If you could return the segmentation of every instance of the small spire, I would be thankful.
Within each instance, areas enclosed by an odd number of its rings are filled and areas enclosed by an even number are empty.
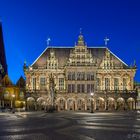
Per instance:
[[[105,40],[105,45],[106,47],[109,41],[109,38],[105,37],[104,42]]]
[[[23,70],[24,68],[25,70],[27,66],[26,65],[26,60],[24,60]]]
[[[26,65],[26,60],[24,60],[24,64]]]
[[[134,62],[133,66],[136,67],[137,67],[136,64],[136,60],[134,60]]]

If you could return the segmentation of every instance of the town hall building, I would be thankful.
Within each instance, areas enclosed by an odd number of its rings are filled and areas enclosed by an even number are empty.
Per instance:
[[[24,67],[24,71],[26,79],[26,87],[27,109],[30,110],[36,109],[34,110],[45,109],[51,105],[57,106],[57,110],[84,110],[82,111],[90,110],[92,106],[94,110],[130,110],[136,108],[136,103],[137,94],[135,89],[134,91],[134,78],[136,71],[136,64],[129,66],[113,53],[107,46],[100,47],[90,47],[86,45],[83,35],[80,33],[78,40],[74,47],[60,47],[48,46],[38,58],[28,67],[25,62]]]

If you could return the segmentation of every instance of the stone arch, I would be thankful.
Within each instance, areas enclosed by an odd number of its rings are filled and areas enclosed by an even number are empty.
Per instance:
[[[35,99],[32,97],[28,97],[27,100],[27,102],[35,102]]]
[[[99,97],[97,100],[96,106],[97,110],[104,110],[105,108],[105,99],[103,97]]]
[[[125,108],[125,102],[124,98],[120,97],[117,99],[117,109],[120,110],[124,110]]]
[[[76,100],[73,98],[68,98],[67,101],[67,110],[75,110],[76,109],[76,105],[74,104],[76,104]]]
[[[56,102],[58,109],[59,110],[65,110],[66,103],[66,99],[63,97],[59,97]]]
[[[40,110],[44,110],[46,105],[46,102],[44,98],[43,97],[39,97],[36,101],[37,105],[37,109]]]
[[[27,100],[27,110],[35,110],[36,109],[35,106],[35,99],[32,97],[28,97]]]
[[[77,110],[85,110],[85,99],[81,98],[78,98],[77,101]]]
[[[128,109],[132,110],[135,109],[135,99],[131,97],[127,99]]]
[[[46,100],[42,97],[39,97],[37,100],[37,104],[40,104],[44,101]]]
[[[46,105],[50,105],[51,103],[51,99],[52,98],[48,97],[46,99]]]
[[[111,97],[110,96],[107,100],[107,106],[108,110],[115,110],[115,99]]]
[[[93,98],[88,98],[87,101],[87,110],[91,110],[91,107],[92,103],[95,104],[95,102]]]

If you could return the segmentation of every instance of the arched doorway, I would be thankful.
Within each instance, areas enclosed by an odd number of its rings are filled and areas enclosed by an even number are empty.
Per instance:
[[[44,110],[45,109],[45,105],[46,103],[44,98],[43,97],[39,97],[37,100],[37,109],[40,110]]]
[[[88,100],[87,98],[87,110],[91,110],[92,104],[94,107],[94,99],[93,98],[89,98]]]
[[[75,101],[76,103],[75,99],[71,98],[67,99],[67,110],[75,110]]]
[[[10,96],[10,92],[6,90],[4,93],[4,106],[5,108],[9,108],[12,107],[12,99],[13,101],[12,96]]]
[[[35,110],[35,99],[32,97],[28,97],[27,100],[27,110]]]
[[[85,110],[85,100],[81,98],[79,99],[77,99],[77,110]]]
[[[124,110],[125,108],[125,100],[121,97],[117,99],[117,109],[120,110]]]
[[[104,110],[105,108],[105,102],[104,98],[100,97],[97,99],[97,110]]]
[[[58,110],[65,110],[65,106],[66,100],[63,98],[58,98],[57,100],[57,104]]]
[[[134,98],[131,97],[127,99],[128,107],[128,109],[132,110],[135,109],[135,102]]]
[[[108,110],[115,110],[115,99],[111,97],[109,97],[107,101],[107,104]]]

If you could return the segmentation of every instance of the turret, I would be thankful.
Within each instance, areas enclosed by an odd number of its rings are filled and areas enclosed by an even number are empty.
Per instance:
[[[80,29],[80,36],[79,34],[78,39],[77,46],[85,46],[84,38]]]

